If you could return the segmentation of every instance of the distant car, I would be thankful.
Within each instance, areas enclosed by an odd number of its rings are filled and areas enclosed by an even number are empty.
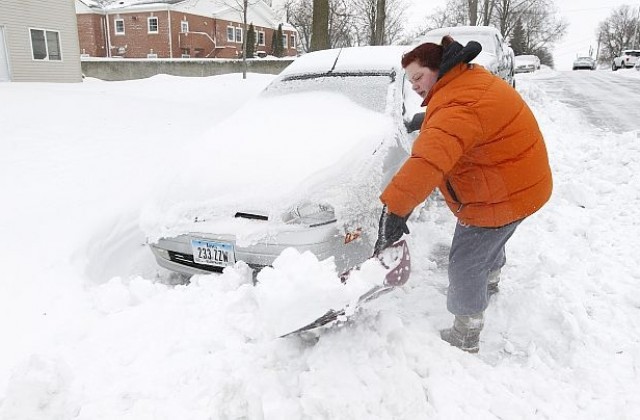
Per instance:
[[[640,50],[623,50],[620,56],[614,58],[612,65],[612,70],[615,71],[621,68],[634,67],[640,56]]]
[[[340,273],[363,262],[372,255],[377,233],[377,222],[382,206],[377,197],[407,157],[416,134],[412,132],[424,116],[420,97],[413,91],[400,63],[406,47],[377,46],[325,50],[305,54],[293,62],[252,101],[217,127],[209,151],[197,151],[205,160],[200,164],[189,162],[194,168],[201,168],[203,181],[208,181],[203,201],[191,199],[171,204],[168,212],[158,212],[157,226],[145,229],[151,250],[160,266],[185,275],[219,272],[238,261],[243,261],[255,270],[271,265],[284,249],[292,247],[301,252],[312,251],[320,261],[332,257]],[[292,116],[290,110],[305,110]]]
[[[503,79],[515,87],[514,64],[509,51],[509,47],[505,42],[499,30],[494,27],[488,26],[458,26],[456,27],[445,27],[429,31],[423,36],[418,37],[416,43],[420,44],[425,42],[440,43],[442,38],[446,35],[450,35],[457,41],[464,45],[470,41],[474,41],[479,42],[482,46],[482,51],[472,62],[482,65],[490,71]]]
[[[575,70],[582,69],[595,70],[597,66],[597,64],[595,60],[591,57],[587,56],[583,57],[578,57],[573,63],[573,65],[572,69]]]
[[[519,55],[515,57],[515,73],[531,73],[536,71],[540,69],[541,64],[540,63],[540,59],[535,55]]]

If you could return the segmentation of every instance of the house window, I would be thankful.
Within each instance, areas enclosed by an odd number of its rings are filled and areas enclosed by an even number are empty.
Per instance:
[[[40,29],[30,29],[31,42],[33,58],[35,60],[62,61],[60,43],[60,33],[57,31],[52,31]]]
[[[156,17],[149,17],[148,20],[148,33],[158,33],[158,18]]]
[[[188,21],[181,21],[181,31],[182,33],[186,33],[189,32],[189,26]]]
[[[234,42],[235,40],[235,30],[233,27],[229,26],[227,28],[227,41],[230,42]]]
[[[290,48],[296,48],[296,38],[294,34],[290,35]]]
[[[118,35],[124,35],[125,33],[125,26],[124,19],[115,19],[114,22],[115,34]]]
[[[263,31],[259,31],[258,34],[258,45],[263,46],[265,46],[265,32]]]
[[[282,40],[283,48],[285,49],[289,48],[288,47],[287,39],[288,39],[287,35],[282,34],[284,35],[282,35]]]
[[[241,43],[243,42],[242,35],[243,37],[243,32],[242,28],[235,28],[235,32],[236,40],[237,43]]]

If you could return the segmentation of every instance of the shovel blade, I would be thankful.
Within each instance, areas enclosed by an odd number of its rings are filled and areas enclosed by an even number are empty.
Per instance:
[[[385,277],[384,285],[395,286],[400,286],[405,284],[409,279],[411,271],[411,260],[408,246],[405,240],[402,240],[397,242],[388,248],[379,255],[378,258],[385,267],[389,269]],[[389,257],[391,255],[391,260]]]

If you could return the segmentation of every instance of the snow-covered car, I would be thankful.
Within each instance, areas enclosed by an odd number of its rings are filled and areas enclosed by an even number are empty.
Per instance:
[[[585,57],[578,57],[573,63],[572,69],[575,70],[583,69],[594,70],[596,69],[597,65],[596,61],[591,57],[587,56],[583,56]]]
[[[531,73],[536,71],[540,69],[541,64],[540,63],[540,59],[535,55],[519,55],[515,57],[515,74],[522,73]]]
[[[425,42],[440,43],[443,36],[450,35],[457,41],[464,45],[470,41],[474,41],[479,42],[482,46],[482,51],[472,62],[479,64],[483,66],[506,81],[513,86],[515,86],[514,67],[514,63],[511,59],[508,45],[505,42],[499,30],[494,27],[488,26],[458,26],[456,27],[445,27],[436,29],[429,31],[423,36],[418,37],[415,43],[420,44]]]
[[[189,167],[200,168],[201,179],[196,178],[181,185],[192,192],[180,202],[176,200],[169,206],[150,213],[145,219],[147,240],[159,266],[187,275],[217,272],[242,260],[256,271],[271,264],[286,248],[293,247],[300,252],[311,251],[320,260],[333,257],[337,270],[343,272],[372,256],[381,206],[378,196],[407,157],[424,111],[420,106],[422,100],[412,89],[399,62],[407,47],[377,46],[325,50],[306,54],[298,58],[267,86],[260,95],[212,130],[210,141],[199,146],[189,161]]]
[[[640,50],[623,50],[620,56],[614,58],[612,65],[612,70],[615,71],[621,68],[634,67],[640,56]]]

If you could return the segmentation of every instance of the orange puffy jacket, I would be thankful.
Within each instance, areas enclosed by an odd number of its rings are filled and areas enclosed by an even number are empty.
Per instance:
[[[404,217],[426,199],[438,185],[449,207],[462,223],[483,227],[499,227],[528,216],[537,211],[549,199],[552,189],[552,177],[544,141],[536,121],[530,109],[514,88],[479,65],[460,63],[447,72],[436,82],[422,105],[429,104],[420,133],[414,143],[411,155],[393,178],[380,197],[390,212]]]

